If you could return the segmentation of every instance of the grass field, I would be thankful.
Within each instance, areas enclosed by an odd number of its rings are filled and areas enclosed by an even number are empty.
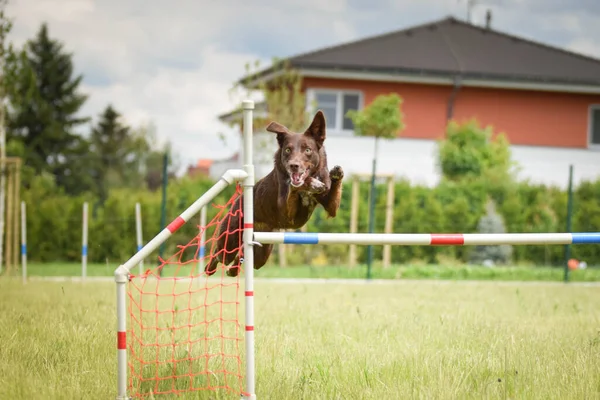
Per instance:
[[[445,282],[421,280],[375,284],[327,284],[257,282],[255,286],[257,394],[259,399],[542,399],[588,399],[600,397],[600,294],[599,287],[550,283]],[[0,283],[0,399],[108,399],[116,396],[115,286],[110,282],[91,282],[84,283],[32,281],[23,286],[18,279],[1,278]],[[236,395],[205,394],[185,398],[240,398]]]
[[[374,265],[371,277],[381,279],[425,279],[476,280],[531,281],[563,281],[564,271],[562,267],[532,267],[522,266],[487,268],[479,266],[459,265],[410,265],[392,266],[385,269],[378,265]],[[350,268],[343,266],[298,266],[283,268],[269,264],[255,273],[257,277],[274,278],[329,278],[362,279],[366,277],[366,266],[361,266]],[[33,277],[42,276],[81,276],[81,264],[75,263],[29,263],[28,268],[28,275]],[[600,267],[591,267],[586,269],[570,271],[569,276],[569,281],[592,282],[600,282]],[[112,276],[118,264],[88,264],[87,269],[87,276]],[[165,267],[165,275],[173,274]],[[137,267],[133,269],[132,273],[138,273]],[[147,263],[146,268],[154,267]]]

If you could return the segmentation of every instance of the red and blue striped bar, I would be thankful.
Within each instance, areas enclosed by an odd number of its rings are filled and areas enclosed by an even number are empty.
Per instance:
[[[452,246],[475,245],[505,245],[583,244],[600,244],[600,232],[568,233],[515,233],[467,234],[396,234],[374,233],[313,233],[291,232],[254,232],[254,241],[265,244],[341,244],[374,245],[425,246]]]

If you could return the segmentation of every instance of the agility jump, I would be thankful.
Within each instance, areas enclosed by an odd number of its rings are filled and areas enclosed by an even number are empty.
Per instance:
[[[115,270],[117,302],[117,355],[118,361],[117,400],[204,391],[224,390],[247,399],[257,399],[256,390],[254,334],[254,246],[282,243],[311,245],[326,244],[383,245],[413,246],[528,245],[552,244],[557,245],[600,244],[600,232],[580,233],[427,234],[331,233],[254,232],[253,188],[255,183],[253,160],[253,101],[242,102],[243,116],[243,169],[227,170],[217,183],[130,258]],[[242,190],[238,190],[232,198],[221,210],[187,245],[179,246],[180,250],[153,270],[134,275],[132,270],[227,187],[241,181]],[[206,265],[214,257],[224,257],[224,253],[234,251],[242,254],[239,265],[244,281],[242,286],[239,276],[226,276],[224,269],[210,278],[199,266]],[[243,224],[237,232],[217,229],[226,218],[243,220]],[[226,240],[230,235],[241,240],[228,244],[219,254],[211,254],[218,241]],[[240,323],[238,292],[240,287],[244,288],[244,324]],[[238,197],[243,195],[243,213],[227,211]],[[202,240],[208,228],[214,231],[210,239]],[[245,354],[241,356],[240,342],[244,344]],[[165,277],[158,273],[159,269],[165,271]],[[231,292],[231,297],[226,297],[226,291]]]

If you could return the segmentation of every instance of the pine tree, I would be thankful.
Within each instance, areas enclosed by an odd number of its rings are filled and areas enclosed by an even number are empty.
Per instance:
[[[470,256],[470,262],[477,264],[486,264],[490,263],[497,264],[508,264],[512,256],[512,246],[508,245],[477,245],[472,249]],[[489,200],[486,206],[486,214],[481,217],[478,224],[478,232],[483,234],[486,233],[506,233],[505,225],[501,215],[497,213],[495,206],[493,201]]]
[[[89,120],[77,115],[88,97],[77,91],[83,76],[74,76],[72,55],[64,51],[62,43],[49,37],[48,26],[43,23],[34,39],[27,41],[21,53],[13,58],[10,68],[14,83],[9,90],[11,100],[9,110],[9,137],[19,138],[26,147],[25,162],[34,169],[36,173],[48,172],[55,176],[56,182],[70,193],[75,193],[85,190],[84,168],[81,167],[81,162],[86,156],[88,149],[85,139],[76,134],[73,129]]]
[[[103,201],[107,198],[110,188],[130,186],[131,173],[136,171],[137,162],[135,141],[130,132],[130,128],[121,122],[121,115],[109,104],[100,116],[99,122],[92,130],[90,139],[92,156],[95,161],[93,175],[100,199]]]

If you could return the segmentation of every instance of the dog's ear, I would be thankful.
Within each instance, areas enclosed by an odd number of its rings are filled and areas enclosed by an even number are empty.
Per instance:
[[[320,109],[315,115],[310,125],[306,130],[305,135],[313,138],[316,142],[319,147],[323,146],[323,144],[326,138],[326,124],[325,117],[322,111]]]
[[[279,123],[273,121],[267,126],[266,130],[270,132],[278,134],[277,135],[277,140],[280,147],[282,147],[285,140],[286,136],[290,134],[290,131],[284,126]]]

